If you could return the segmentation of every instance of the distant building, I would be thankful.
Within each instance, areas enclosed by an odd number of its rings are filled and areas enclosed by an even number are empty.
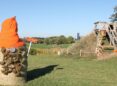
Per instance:
[[[77,34],[77,40],[81,39],[80,38],[80,34],[78,32]]]

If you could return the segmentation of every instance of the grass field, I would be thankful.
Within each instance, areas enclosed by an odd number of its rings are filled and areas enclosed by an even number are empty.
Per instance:
[[[32,46],[31,47],[36,49],[39,48],[43,49],[48,48],[55,48],[59,47],[62,48],[66,48],[70,46],[72,44],[63,44],[59,45],[49,44],[51,45],[43,44],[32,44]],[[27,48],[29,45],[29,43],[27,43]]]
[[[38,56],[29,56],[28,61],[29,59],[28,74],[28,80],[26,86],[117,86],[117,60],[116,58],[110,59],[112,60],[98,61],[94,59],[82,59],[58,56],[48,55],[40,55]]]

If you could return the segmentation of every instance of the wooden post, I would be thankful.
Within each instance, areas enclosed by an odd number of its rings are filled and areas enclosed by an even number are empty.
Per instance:
[[[27,54],[27,57],[29,55],[32,43],[33,42],[30,42]]]
[[[82,50],[80,50],[80,56],[82,56]]]

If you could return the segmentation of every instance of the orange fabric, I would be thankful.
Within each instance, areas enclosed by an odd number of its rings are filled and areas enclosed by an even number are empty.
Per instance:
[[[23,42],[20,40],[18,35],[17,32],[18,31],[16,19],[17,18],[14,17],[7,19],[4,21],[3,20],[2,27],[0,34],[0,47],[11,48],[15,48],[19,47],[24,46],[24,42]]]
[[[30,42],[37,43],[38,41],[38,39],[34,38],[27,37],[26,40]]]
[[[117,50],[114,50],[112,51],[117,53]]]

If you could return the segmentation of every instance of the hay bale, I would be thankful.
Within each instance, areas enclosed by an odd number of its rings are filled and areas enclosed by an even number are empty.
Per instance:
[[[0,78],[1,76],[0,81],[0,85],[15,86],[23,86],[26,81],[27,75],[27,50],[25,46],[17,48],[9,48],[11,49],[5,48],[0,48]]]
[[[97,57],[97,60],[105,60],[110,59],[114,57],[116,58],[117,57],[117,53],[105,53],[101,56]]]
[[[93,32],[89,34],[84,37],[83,37],[78,41],[68,48],[68,54],[77,55],[75,54],[80,54],[80,50],[83,50],[89,52],[95,52],[96,46],[96,36]]]

